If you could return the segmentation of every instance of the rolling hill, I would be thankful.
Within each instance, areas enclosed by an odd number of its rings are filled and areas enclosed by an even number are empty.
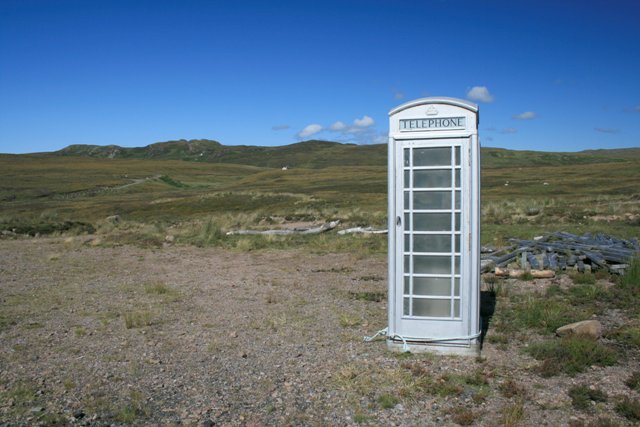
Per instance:
[[[201,140],[183,140],[154,143],[143,147],[128,148],[115,145],[100,146],[94,145],[71,145],[61,150],[50,153],[37,153],[41,155],[126,159],[178,160],[199,162],[233,164],[273,168],[289,167],[315,169],[336,166],[386,166],[387,144],[365,145],[345,144],[329,141],[311,140],[288,145],[271,147],[243,145],[237,146],[227,146],[213,140]],[[579,152],[557,152],[521,151],[487,147],[482,147],[482,168],[527,167],[573,165],[615,162],[640,159],[640,148],[600,150],[590,150]]]

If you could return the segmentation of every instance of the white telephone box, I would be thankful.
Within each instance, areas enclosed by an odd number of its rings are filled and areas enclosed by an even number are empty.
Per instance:
[[[401,105],[390,111],[390,129],[388,149],[389,275],[387,344],[391,349],[462,354],[478,354],[480,330],[479,313],[479,234],[480,164],[478,133],[478,105],[454,98],[435,97],[415,100]]]

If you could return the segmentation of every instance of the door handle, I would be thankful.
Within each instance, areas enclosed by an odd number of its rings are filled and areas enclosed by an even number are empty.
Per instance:
[[[401,226],[402,222],[402,220],[400,216],[397,216],[396,223],[397,226]]]

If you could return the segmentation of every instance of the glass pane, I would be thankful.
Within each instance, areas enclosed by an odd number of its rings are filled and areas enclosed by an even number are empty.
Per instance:
[[[410,230],[410,215],[409,213],[405,213],[404,216],[404,229],[406,230]]]
[[[404,192],[404,209],[409,209],[410,194],[407,190],[407,192]]]
[[[461,153],[460,148],[461,147],[457,146],[455,148],[455,163],[456,165],[460,165],[461,163]]]
[[[451,304],[451,300],[447,299],[413,299],[413,316],[444,317],[450,317]]]
[[[404,173],[404,187],[402,188],[410,188],[410,172],[409,170],[405,170]]]
[[[461,209],[461,192],[459,191],[455,191],[455,209]]]
[[[451,256],[420,256],[414,255],[414,274],[451,274]]]
[[[455,252],[459,253],[461,251],[460,246],[460,235],[455,235]]]
[[[460,316],[460,300],[454,300],[454,317],[459,318]]]
[[[451,191],[446,191],[424,192],[414,191],[414,195],[413,200],[414,204],[413,209],[451,209]]]
[[[408,276],[404,276],[404,294],[408,295],[409,293],[410,295],[410,277]]]
[[[436,278],[414,277],[414,285],[413,294],[416,295],[443,296],[451,296],[451,278]]]
[[[460,188],[461,184],[460,175],[461,171],[460,169],[456,169],[455,174],[455,186],[456,188]]]
[[[404,260],[404,273],[410,273],[410,257],[409,255],[405,255]]]
[[[405,167],[409,167],[410,165],[410,153],[408,148],[405,148],[404,151],[404,165]]]
[[[410,298],[404,298],[404,304],[403,311],[404,315],[410,315]]]
[[[451,164],[451,147],[434,147],[432,148],[415,148],[413,154],[413,166],[447,166]]]
[[[414,252],[451,252],[451,235],[414,235],[413,238],[414,248]]]
[[[460,280],[459,278],[455,278],[454,281],[454,296],[460,296]]]
[[[456,256],[454,262],[454,270],[455,274],[460,274],[460,257],[458,256]]]
[[[414,179],[413,188],[451,187],[451,172],[450,168],[445,170],[420,170],[414,171]]]
[[[451,214],[447,213],[419,213],[413,215],[414,225],[414,230],[419,231],[451,231]]]
[[[405,234],[404,239],[404,248],[405,252],[409,252],[410,250],[410,236],[409,234]]]
[[[461,214],[457,213],[455,215],[455,231],[460,231],[460,215]]]

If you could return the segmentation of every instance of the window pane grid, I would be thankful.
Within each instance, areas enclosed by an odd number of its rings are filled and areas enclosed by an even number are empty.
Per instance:
[[[405,316],[423,318],[448,319],[460,318],[460,273],[461,251],[460,247],[461,231],[461,171],[460,146],[448,147],[413,147],[404,149],[404,204],[405,230],[404,235],[405,263],[404,298],[403,311]]]

